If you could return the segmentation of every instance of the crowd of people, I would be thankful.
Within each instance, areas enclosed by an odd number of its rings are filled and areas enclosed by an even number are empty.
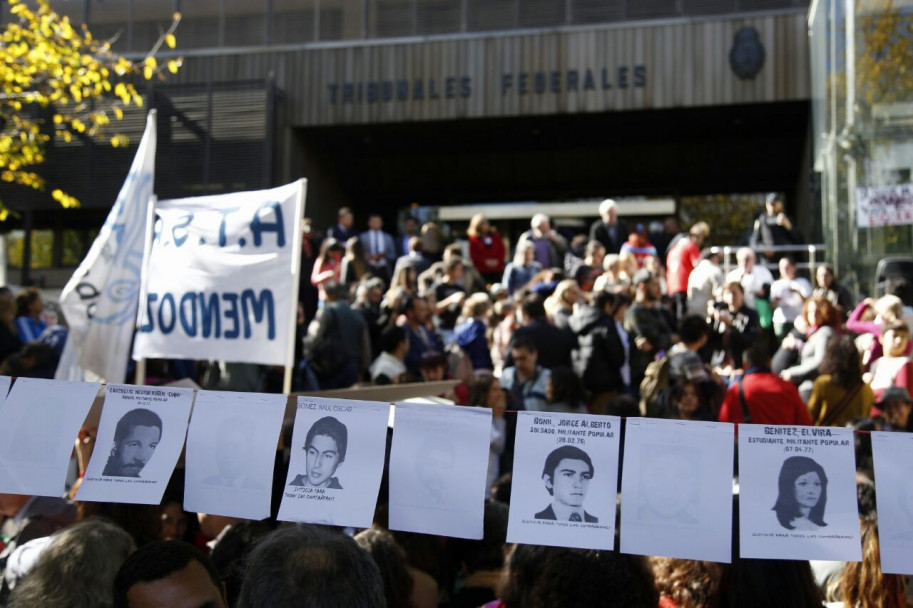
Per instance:
[[[898,281],[881,298],[855,301],[827,264],[819,264],[807,278],[776,246],[801,243],[802,238],[784,212],[782,196],[770,195],[728,273],[717,249],[708,247],[711,227],[699,221],[683,232],[672,217],[659,226],[624,225],[612,200],[603,201],[588,234],[561,234],[546,215],[536,214],[515,243],[508,243],[484,215],[472,217],[465,240],[448,243],[440,226],[406,217],[396,235],[384,231],[381,215],[371,215],[360,233],[351,209],[339,209],[336,223],[323,233],[304,221],[296,390],[319,390],[453,379],[456,386],[442,397],[462,406],[491,408],[493,414],[483,540],[473,541],[389,531],[386,472],[372,529],[358,530],[276,522],[275,516],[289,462],[288,448],[277,450],[272,518],[259,522],[182,511],[183,472],[179,467],[160,506],[120,505],[0,494],[2,537],[0,606],[272,606],[533,607],[589,606],[664,607],[792,606],[901,607],[909,603],[907,578],[880,572],[871,444],[861,432],[856,441],[859,516],[864,547],[861,564],[740,559],[735,545],[732,564],[627,555],[616,552],[506,544],[516,411],[569,412],[769,424],[851,426],[857,430],[911,431],[910,303],[900,299],[907,286]],[[24,303],[0,328],[23,342],[40,338],[40,304],[29,304]],[[77,443],[78,462],[87,462],[92,436],[83,434]],[[733,540],[738,544],[738,500],[736,496]]]

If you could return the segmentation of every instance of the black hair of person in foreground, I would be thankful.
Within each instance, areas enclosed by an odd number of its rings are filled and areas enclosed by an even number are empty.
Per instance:
[[[338,608],[376,608],[386,606],[383,583],[379,569],[369,554],[358,546],[353,539],[343,534],[312,525],[294,525],[280,528],[261,539],[250,554],[238,604],[238,608]]]
[[[553,498],[551,504],[541,511],[535,514],[535,519],[571,521],[580,521],[588,523],[598,523],[598,518],[586,512],[583,507],[590,480],[594,474],[593,464],[588,454],[575,446],[564,445],[554,450],[547,456],[542,474],[542,478],[549,493]]]
[[[827,498],[827,489],[828,479],[822,466],[812,459],[804,456],[794,456],[784,460],[779,476],[779,494],[773,509],[781,526],[786,529],[812,531],[828,525],[823,519]]]
[[[154,453],[162,436],[162,422],[158,414],[148,409],[138,408],[129,411],[121,417],[116,426],[114,438],[110,454],[102,474],[104,476],[139,477],[141,472]]]
[[[191,606],[203,608],[227,608],[223,587],[216,569],[211,560],[197,548],[181,540],[155,541],[142,547],[124,561],[114,580],[113,608],[164,608],[168,606]]]

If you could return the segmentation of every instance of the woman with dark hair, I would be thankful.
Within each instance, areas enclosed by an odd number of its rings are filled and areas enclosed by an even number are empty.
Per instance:
[[[345,252],[341,262],[340,278],[345,285],[349,287],[358,282],[369,272],[368,266],[362,241],[357,237],[351,237],[346,243],[345,248]]]
[[[324,287],[327,282],[331,280],[339,281],[341,276],[341,260],[343,253],[343,247],[341,243],[335,239],[331,238],[327,238],[321,245],[320,252],[315,262],[311,275],[311,282],[319,291],[318,308],[323,308],[326,302],[326,292]]]
[[[711,409],[706,400],[700,383],[682,377],[672,385],[669,395],[668,416],[673,419],[706,421],[713,420]]]
[[[587,413],[583,403],[583,389],[579,379],[570,367],[561,366],[552,369],[545,388],[546,411],[569,413]]]
[[[819,370],[821,374],[814,382],[808,405],[812,420],[816,426],[828,426],[843,427],[852,420],[868,416],[874,403],[874,394],[871,387],[863,381],[860,354],[852,337],[844,335],[831,338]]]
[[[807,402],[810,397],[814,381],[819,376],[819,368],[825,357],[829,340],[840,333],[841,318],[837,308],[826,298],[814,296],[806,300],[801,317],[805,322],[804,334],[793,331],[782,342],[781,349],[791,349],[799,353],[798,362],[780,372],[781,377],[796,384],[803,399]]]
[[[467,405],[471,406],[488,408],[492,410],[492,424],[491,428],[489,460],[486,482],[486,498],[491,498],[493,487],[501,472],[501,460],[507,446],[507,422],[504,416],[506,405],[506,396],[498,379],[488,373],[474,377],[470,384],[468,394]]]
[[[379,529],[366,529],[354,536],[355,542],[371,556],[380,571],[384,586],[384,592],[387,606],[394,607],[411,608],[415,606],[412,596],[414,581],[407,567],[406,556],[402,548],[398,546],[390,533]]]
[[[816,530],[827,525],[823,518],[827,499],[827,477],[823,467],[811,458],[800,456],[793,456],[784,461],[779,476],[779,494],[773,509],[781,526],[790,530]]]
[[[16,314],[15,325],[20,338],[23,343],[37,340],[43,331],[47,328],[47,324],[41,317],[44,307],[41,291],[34,287],[27,287],[16,298]]]

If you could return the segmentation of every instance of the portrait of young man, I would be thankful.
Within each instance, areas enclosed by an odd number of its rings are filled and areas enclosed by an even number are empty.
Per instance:
[[[543,510],[535,514],[535,519],[585,522],[586,523],[598,523],[598,518],[586,512],[583,506],[588,490],[589,483],[594,474],[594,467],[588,454],[577,447],[565,445],[553,450],[546,458],[542,476],[546,489],[553,498],[551,503]]]
[[[103,476],[138,477],[145,466],[152,456],[162,436],[162,420],[155,412],[147,409],[139,408],[127,412],[118,422],[116,426],[114,440],[108,460],[102,473]]]
[[[334,489],[343,489],[338,479],[334,476],[338,468],[345,460],[347,445],[347,430],[346,426],[333,417],[326,416],[316,421],[308,431],[303,448],[306,452],[306,473],[298,474],[289,485],[296,486],[305,486]]]

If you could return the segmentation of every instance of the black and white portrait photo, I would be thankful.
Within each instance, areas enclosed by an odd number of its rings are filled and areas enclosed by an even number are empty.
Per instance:
[[[306,452],[306,473],[298,474],[288,485],[297,486],[306,486],[333,489],[343,489],[335,474],[338,468],[344,463],[346,454],[348,435],[347,427],[334,417],[327,416],[317,420],[308,431],[303,447]]]
[[[789,530],[814,531],[826,526],[824,515],[827,499],[827,488],[828,480],[823,467],[811,458],[802,456],[793,456],[784,461],[779,474],[778,496],[773,509],[781,526]]]
[[[541,511],[535,514],[535,519],[546,520],[572,521],[590,523],[598,523],[598,518],[585,511],[584,505],[590,482],[594,475],[594,469],[590,456],[584,451],[574,446],[564,445],[554,450],[547,456],[542,472],[542,479],[548,492],[552,497],[552,502]]]
[[[251,435],[256,433],[256,424],[254,420],[238,416],[221,420],[217,432],[218,442],[215,449],[216,473],[201,480],[203,484],[246,489],[263,489],[263,483],[258,479],[252,469],[252,463],[249,458],[249,454],[245,447]]]
[[[701,481],[696,469],[696,463],[700,462],[700,451],[686,446],[677,446],[645,444],[645,449],[641,452],[639,498],[637,505],[637,517],[645,521],[665,524],[692,525],[699,523],[699,500],[701,489]]]
[[[154,411],[142,408],[137,408],[129,411],[121,417],[116,426],[114,438],[110,453],[102,474],[104,476],[133,477],[140,477],[141,472],[153,455],[162,437],[162,420]]]

